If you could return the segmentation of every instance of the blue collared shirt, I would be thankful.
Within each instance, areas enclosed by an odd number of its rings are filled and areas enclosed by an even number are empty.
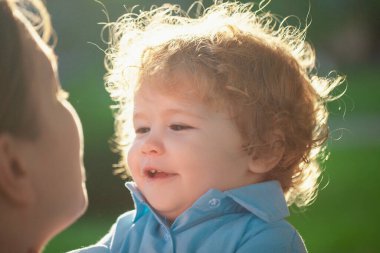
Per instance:
[[[135,253],[153,253],[157,252],[168,253],[191,253],[230,252],[243,253],[247,252],[268,253],[292,253],[307,252],[303,242],[297,231],[284,219],[289,213],[280,184],[276,181],[269,181],[261,183],[254,184],[222,192],[218,190],[212,189],[199,198],[192,206],[182,214],[169,226],[167,222],[151,208],[134,183],[130,182],[126,184],[132,194],[136,209],[120,216],[107,235],[96,245],[70,252],[72,253],[124,253],[128,252]]]

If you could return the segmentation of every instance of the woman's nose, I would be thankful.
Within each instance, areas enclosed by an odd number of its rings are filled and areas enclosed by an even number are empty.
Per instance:
[[[146,155],[159,155],[163,153],[164,151],[164,146],[161,140],[162,139],[157,136],[153,135],[153,133],[151,132],[144,142],[142,146],[142,153]]]

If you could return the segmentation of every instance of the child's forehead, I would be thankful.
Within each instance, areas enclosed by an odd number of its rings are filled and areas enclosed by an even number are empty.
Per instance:
[[[214,80],[204,73],[199,72],[193,73],[184,68],[177,68],[167,71],[163,70],[155,73],[152,75],[145,75],[141,76],[139,82],[137,83],[134,96],[145,91],[149,91],[158,94],[165,95],[168,99],[170,98],[190,104],[202,104],[215,111],[225,110],[227,105],[225,100],[226,99],[216,93]]]
[[[209,110],[208,106],[206,105],[195,96],[187,96],[182,94],[178,92],[170,92],[166,90],[161,90],[154,86],[144,85],[136,92],[133,104],[133,115],[134,119],[142,118],[151,117],[153,112],[163,118],[175,115],[188,115],[192,116],[203,117],[208,114]]]
[[[187,96],[182,94],[158,90],[155,86],[150,86],[143,86],[136,92],[130,116],[132,116],[134,120],[145,120],[153,118],[158,118],[161,120],[165,120],[170,119],[174,116],[183,116],[191,118],[195,120],[202,120],[203,122],[207,122],[213,118],[217,117],[221,117],[230,119],[230,115],[228,111],[220,108],[216,108],[207,103],[207,101],[202,100],[197,96],[193,94]]]
[[[135,105],[142,101],[146,103],[156,104],[158,98],[165,98],[166,104],[175,104],[179,107],[188,107],[194,104],[203,104],[203,102],[200,98],[195,91],[182,86],[176,86],[172,87],[171,85],[164,86],[166,85],[163,83],[150,82],[144,81],[140,86],[136,92],[134,96],[134,103]]]
[[[176,71],[168,73],[166,72],[159,73],[152,76],[144,76],[139,83],[136,90],[136,94],[144,92],[150,91],[178,99],[181,98],[185,100],[187,99],[194,100],[198,100],[202,97],[200,95],[199,84],[195,81],[194,77],[189,74],[185,73],[181,71]]]

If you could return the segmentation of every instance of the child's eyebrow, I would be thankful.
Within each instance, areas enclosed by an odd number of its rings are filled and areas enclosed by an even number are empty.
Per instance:
[[[176,114],[182,114],[193,117],[202,119],[206,118],[205,115],[200,114],[202,113],[198,113],[191,111],[183,109],[180,109],[175,108],[171,109],[165,110],[164,115],[167,116],[168,116]]]
[[[174,109],[169,109],[165,110],[162,114],[163,117],[167,117],[172,116],[176,114],[180,114],[188,116],[195,118],[202,119],[206,119],[206,115],[190,111],[189,110],[173,108]],[[137,112],[139,111],[135,112],[134,111],[133,118],[136,119],[142,119],[146,118],[146,115],[142,112]]]

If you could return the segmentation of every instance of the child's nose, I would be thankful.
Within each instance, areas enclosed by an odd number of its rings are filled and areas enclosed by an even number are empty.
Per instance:
[[[142,153],[146,155],[159,155],[163,153],[164,151],[164,146],[162,142],[155,136],[151,135],[147,137],[147,138],[143,144],[142,149]]]

